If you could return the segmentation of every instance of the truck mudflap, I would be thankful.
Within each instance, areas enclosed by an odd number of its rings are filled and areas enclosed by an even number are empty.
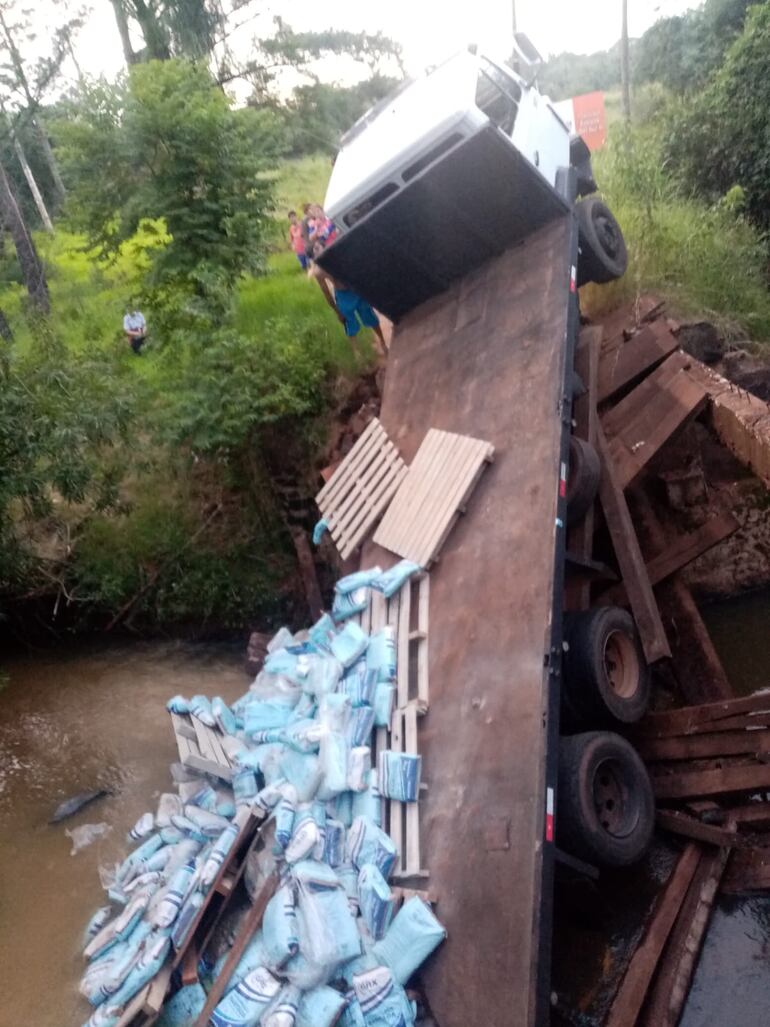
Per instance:
[[[512,245],[568,211],[568,205],[495,126],[488,125],[411,180],[342,235],[325,252],[318,261],[328,273],[347,284],[394,321]]]

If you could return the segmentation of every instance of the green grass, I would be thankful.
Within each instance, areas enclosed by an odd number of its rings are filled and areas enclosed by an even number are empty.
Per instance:
[[[711,207],[699,200],[682,196],[666,173],[650,132],[635,132],[626,143],[624,135],[611,132],[609,145],[593,159],[600,190],[622,227],[629,253],[629,267],[624,277],[616,283],[598,288],[589,285],[583,292],[588,315],[598,315],[643,292],[654,292],[667,300],[670,311],[676,316],[706,318],[715,322],[730,341],[748,339],[764,343],[770,342],[770,293],[765,275],[767,249],[759,234],[726,204]]]
[[[294,209],[301,215],[303,203],[323,203],[331,171],[331,163],[328,155],[314,155],[284,162],[276,178],[276,215],[285,219],[288,210]]]

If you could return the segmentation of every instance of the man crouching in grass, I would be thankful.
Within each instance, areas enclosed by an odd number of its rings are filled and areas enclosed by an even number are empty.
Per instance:
[[[324,242],[316,241],[308,246],[307,254],[311,261],[309,276],[317,282],[329,306],[334,310],[348,337],[355,353],[360,355],[354,340],[362,326],[372,328],[377,340],[377,351],[381,357],[386,357],[388,350],[378,316],[369,303],[346,285],[334,278],[321,268],[316,259],[324,250]]]

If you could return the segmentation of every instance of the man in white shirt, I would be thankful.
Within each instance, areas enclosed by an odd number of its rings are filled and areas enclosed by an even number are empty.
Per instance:
[[[135,354],[139,354],[143,345],[146,340],[147,330],[145,318],[141,312],[137,310],[127,311],[123,319],[123,327],[128,342]]]

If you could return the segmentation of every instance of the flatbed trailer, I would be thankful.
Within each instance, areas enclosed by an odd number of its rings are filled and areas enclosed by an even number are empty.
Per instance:
[[[422,813],[423,849],[448,939],[423,973],[426,997],[440,1027],[542,1027],[549,1022],[555,802],[558,753],[563,590],[565,569],[566,477],[570,434],[574,354],[579,321],[576,281],[578,234],[574,209],[555,203],[551,221],[407,314],[394,328],[380,418],[405,460],[410,463],[430,427],[470,435],[494,444],[495,457],[431,570],[430,712],[420,725],[420,745],[428,790]],[[369,541],[363,549],[362,566],[393,564],[393,555]]]

